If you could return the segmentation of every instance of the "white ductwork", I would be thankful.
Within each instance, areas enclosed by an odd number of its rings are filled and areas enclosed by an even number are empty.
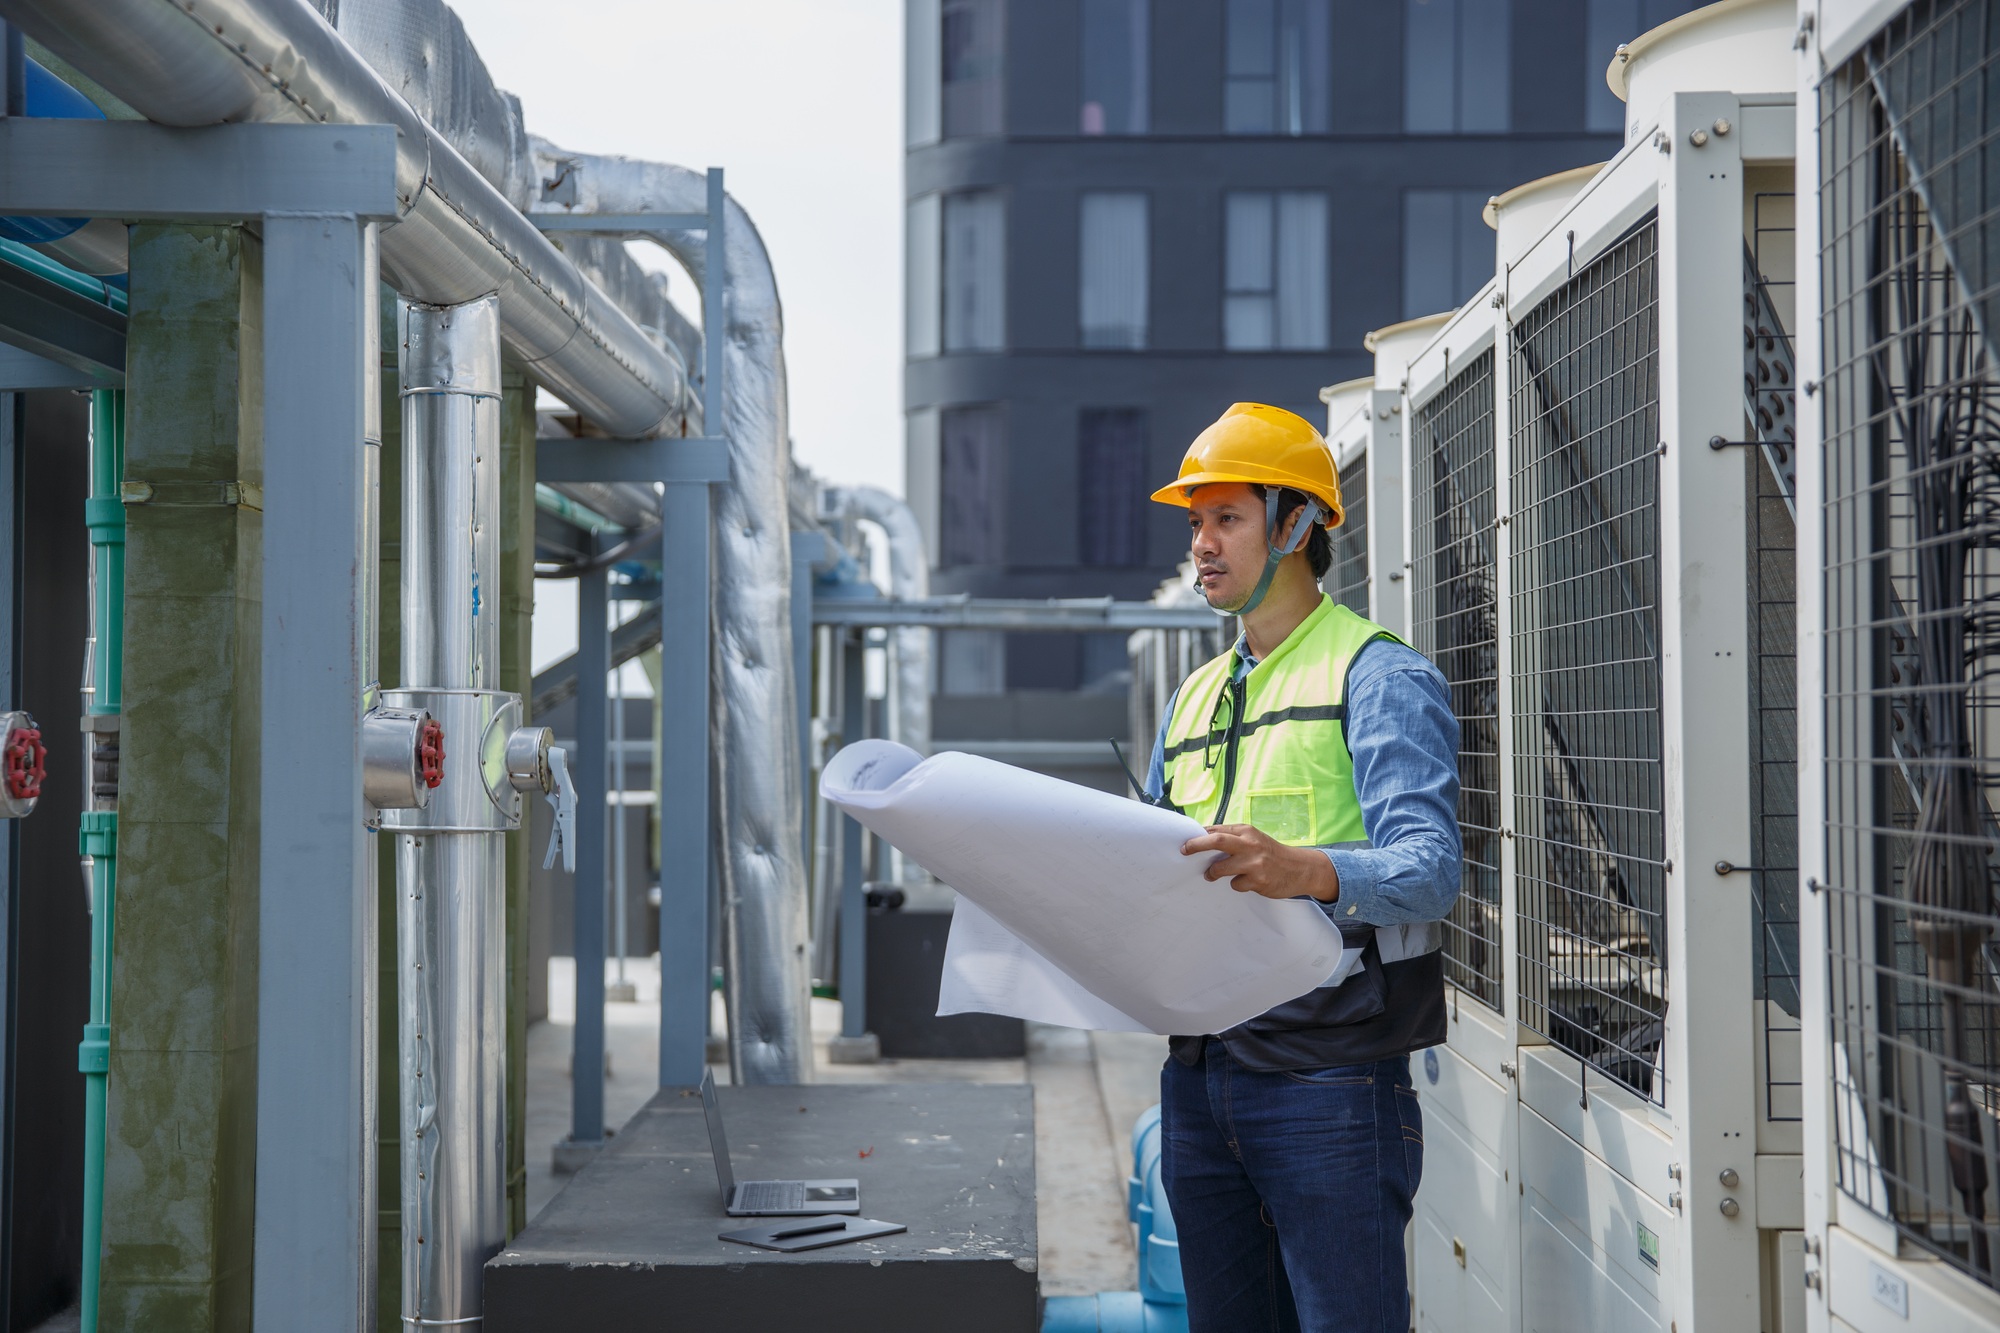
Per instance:
[[[781,306],[768,254],[750,217],[732,198],[725,203],[723,395],[716,429],[729,440],[730,484],[717,496],[714,655],[722,887],[727,923],[732,1072],[743,1083],[804,1083],[811,1076],[809,914],[800,822],[800,758],[790,621],[789,436]],[[545,190],[561,181],[561,197],[536,200],[536,211],[596,214],[701,213],[707,210],[706,175],[682,167],[575,153],[533,139],[534,156]],[[709,257],[700,232],[669,239],[668,248],[701,284]],[[719,323],[708,311],[711,337]]]
[[[193,126],[242,121],[390,124],[398,128],[398,221],[381,229],[384,272],[405,296],[448,306],[498,292],[506,347],[542,382],[609,433],[633,437],[682,431],[693,408],[683,367],[548,241],[503,193],[304,0],[20,0],[0,0],[0,14],[136,110],[159,124]],[[528,188],[508,174],[506,144],[472,145],[508,188]],[[480,126],[494,121],[490,108],[474,118]]]
[[[875,487],[827,486],[822,491],[822,513],[876,523],[886,534],[890,563],[890,593],[899,600],[928,597],[928,565],[923,534],[909,505],[900,497]],[[921,627],[899,627],[891,635],[894,665],[891,702],[892,738],[924,755],[930,752],[931,631]],[[903,878],[928,882],[928,876],[912,862],[905,861]]]

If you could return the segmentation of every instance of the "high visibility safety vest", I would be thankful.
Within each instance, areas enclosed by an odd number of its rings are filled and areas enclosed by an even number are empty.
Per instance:
[[[1368,841],[1346,738],[1346,680],[1355,656],[1376,639],[1402,640],[1346,607],[1323,597],[1319,606],[1275,649],[1238,681],[1233,648],[1191,673],[1177,693],[1165,736],[1164,795],[1202,825],[1247,823],[1286,845],[1367,847]],[[1394,1056],[1441,1042],[1446,1034],[1440,924],[1380,928],[1343,920],[1337,904],[1333,914],[1351,943],[1365,943],[1362,968],[1337,987],[1318,989],[1219,1035],[1234,1057],[1254,1069],[1296,1069],[1360,1063]],[[1191,1063],[1200,1054],[1201,1037],[1174,1037],[1174,1053]]]

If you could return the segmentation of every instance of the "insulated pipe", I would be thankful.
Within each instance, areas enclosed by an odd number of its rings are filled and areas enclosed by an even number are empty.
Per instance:
[[[823,492],[825,506],[833,513],[878,524],[885,532],[889,545],[891,593],[900,600],[928,597],[928,563],[923,534],[909,505],[903,499],[878,488],[828,486]],[[925,756],[931,752],[931,630],[907,625],[890,631],[894,663],[891,706],[892,738]],[[930,877],[912,859],[901,858],[901,879],[907,883],[927,883]]]
[[[718,822],[727,839],[719,859],[727,924],[731,1067],[738,1083],[808,1082],[811,1072],[809,918],[800,815],[802,785],[790,621],[789,446],[782,313],[769,256],[748,214],[731,198],[725,203],[725,312],[705,311],[709,336],[723,335],[723,394],[715,431],[728,439],[731,478],[716,500],[715,720],[720,802]],[[708,211],[707,177],[686,168],[614,157],[574,154],[533,139],[538,175],[574,184],[573,207],[584,214],[701,213]],[[706,276],[708,256],[698,232],[669,239],[668,248],[700,284]],[[537,211],[566,212],[564,204],[543,200]]]
[[[381,233],[382,266],[402,293],[428,303],[452,305],[499,293],[502,337],[515,356],[558,396],[614,435],[639,437],[682,430],[693,406],[681,366],[535,229],[532,224],[349,45],[307,0],[0,0],[0,14],[157,124],[185,126],[268,121],[394,125],[398,131],[398,221]]]
[[[402,1218],[402,1300],[405,1327],[477,1327],[481,1310],[481,1270],[506,1239],[505,1140],[504,840],[477,762],[494,720],[499,673],[500,427],[501,360],[498,301],[488,297],[456,306],[405,305],[400,355],[403,450],[402,691],[428,705],[444,724],[446,776],[427,811],[398,812],[397,834]]]

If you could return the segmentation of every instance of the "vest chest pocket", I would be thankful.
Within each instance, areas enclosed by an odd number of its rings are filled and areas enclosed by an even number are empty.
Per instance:
[[[1297,846],[1311,843],[1315,823],[1314,792],[1310,787],[1255,789],[1248,793],[1247,822],[1281,843]]]

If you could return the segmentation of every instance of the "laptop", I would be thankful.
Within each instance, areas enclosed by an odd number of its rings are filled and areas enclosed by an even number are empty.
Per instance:
[[[735,1182],[720,1107],[712,1075],[705,1071],[701,1089],[704,1111],[725,1212],[730,1216],[807,1216],[860,1213],[857,1179],[842,1179]]]

